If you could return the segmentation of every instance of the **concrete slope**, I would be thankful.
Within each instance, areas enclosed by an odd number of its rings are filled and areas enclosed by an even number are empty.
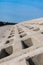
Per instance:
[[[43,18],[39,18],[41,19],[35,19],[28,21],[22,22],[15,25],[9,25],[1,27],[0,28],[0,65],[43,65]]]

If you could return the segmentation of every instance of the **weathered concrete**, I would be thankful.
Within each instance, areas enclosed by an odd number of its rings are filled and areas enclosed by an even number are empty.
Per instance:
[[[0,65],[43,65],[43,18],[39,18],[41,19],[36,19],[28,21],[22,22],[18,24],[14,25],[9,25],[1,27],[0,28]]]

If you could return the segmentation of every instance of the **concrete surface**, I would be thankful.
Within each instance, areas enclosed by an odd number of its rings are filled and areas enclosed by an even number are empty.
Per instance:
[[[0,65],[43,65],[43,18],[39,18],[41,19],[35,19],[28,21],[22,22],[15,25],[8,25],[1,27],[0,28]]]

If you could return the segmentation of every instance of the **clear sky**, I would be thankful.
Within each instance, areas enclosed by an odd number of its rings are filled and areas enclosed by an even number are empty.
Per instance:
[[[37,18],[43,17],[43,0],[0,0],[0,21],[5,21],[14,22],[18,22],[16,23],[23,21],[32,19]]]

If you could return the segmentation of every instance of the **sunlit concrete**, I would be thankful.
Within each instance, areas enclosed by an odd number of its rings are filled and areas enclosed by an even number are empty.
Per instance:
[[[28,21],[22,22],[15,25],[8,25],[1,27],[0,28],[0,65],[43,65],[43,18],[39,18],[41,19],[35,19]]]

